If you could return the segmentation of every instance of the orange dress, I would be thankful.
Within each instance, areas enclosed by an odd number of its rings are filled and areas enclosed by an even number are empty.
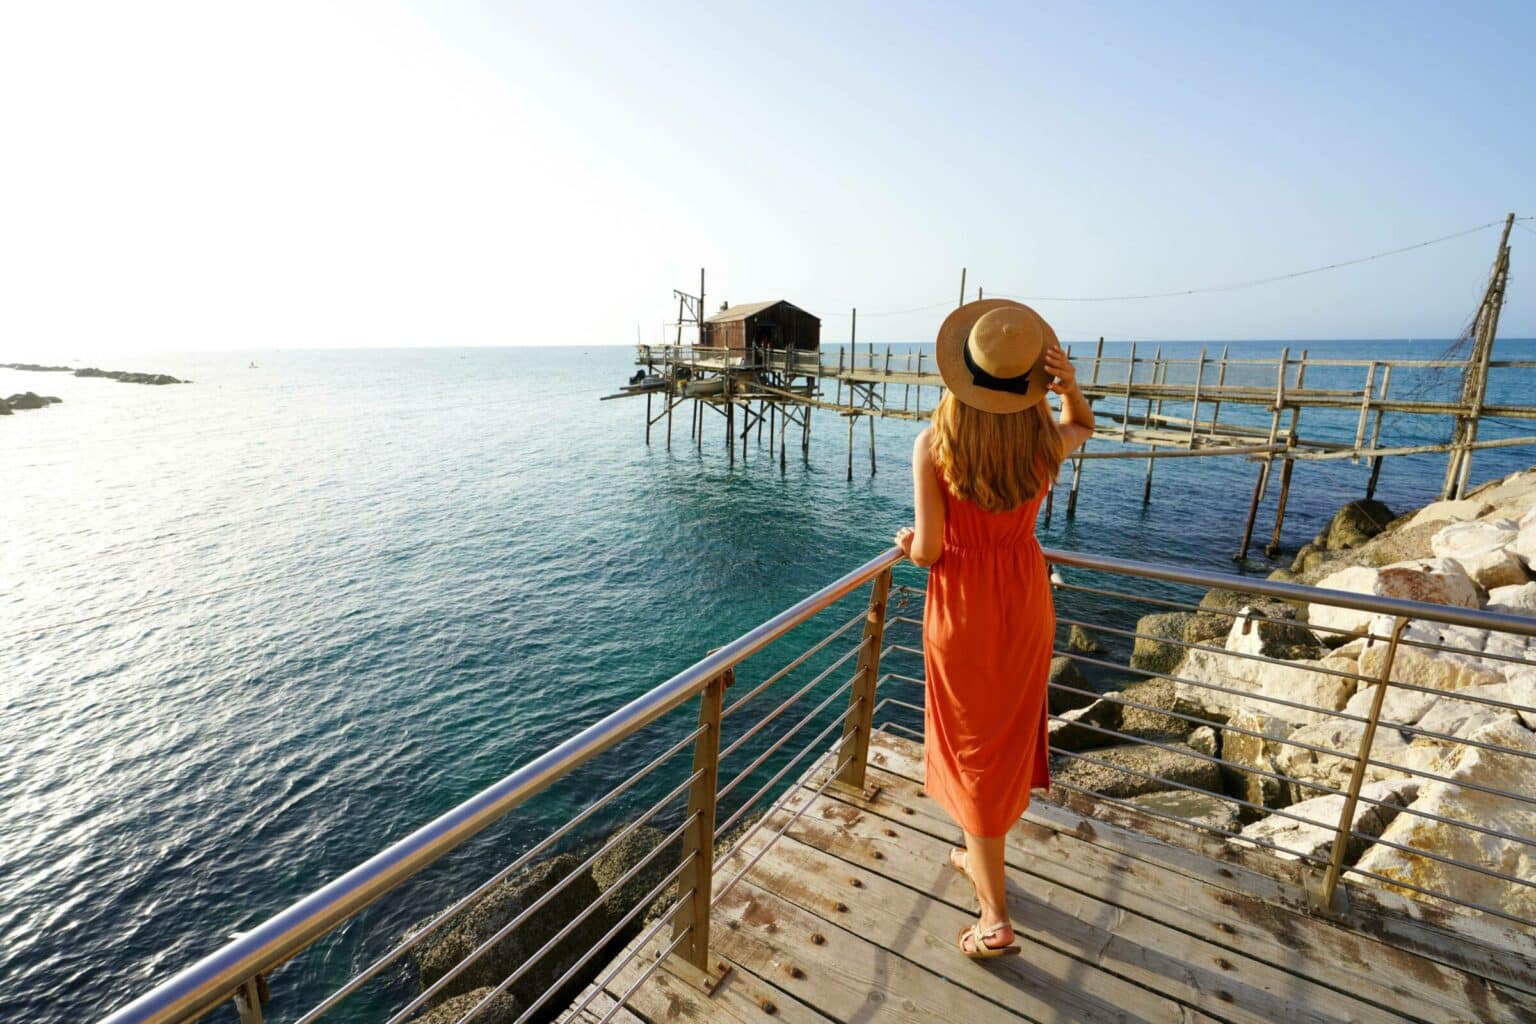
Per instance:
[[[1055,616],[1047,566],[1034,532],[1040,497],[1002,514],[989,512],[950,493],[941,470],[937,472],[946,505],[942,555],[930,570],[923,625],[926,688],[925,789],[967,832],[984,837],[1004,835],[1029,805],[1031,789],[1048,786],[1047,686],[1055,629]]]

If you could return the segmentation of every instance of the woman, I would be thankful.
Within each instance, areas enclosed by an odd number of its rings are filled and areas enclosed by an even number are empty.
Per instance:
[[[900,530],[895,541],[917,566],[931,567],[923,625],[926,684],[925,790],[964,830],[965,848],[950,851],[953,866],[970,877],[980,903],[980,921],[957,935],[958,948],[972,959],[996,956],[1015,948],[1006,901],[1003,838],[1028,805],[1032,788],[1047,786],[1047,684],[1055,625],[1048,571],[1033,530],[1038,507],[1065,457],[1091,436],[1094,418],[1051,327],[1029,307],[1005,299],[968,303],[950,314],[939,331],[935,357],[948,390],[913,447],[915,527]],[[1044,399],[1048,390],[1062,396],[1059,424]]]

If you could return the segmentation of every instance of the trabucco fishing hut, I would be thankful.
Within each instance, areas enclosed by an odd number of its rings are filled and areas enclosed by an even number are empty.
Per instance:
[[[1512,213],[1507,216],[1482,300],[1461,336],[1439,359],[1315,359],[1304,349],[1285,348],[1277,358],[1234,358],[1227,346],[1176,359],[1131,343],[1127,354],[1106,354],[1102,336],[1088,353],[1082,344],[1067,344],[1085,394],[1096,408],[1098,448],[1073,454],[1065,514],[1074,515],[1085,463],[1099,459],[1146,459],[1143,503],[1151,501],[1154,465],[1162,459],[1236,457],[1256,463],[1254,490],[1235,559],[1245,559],[1277,466],[1279,481],[1267,554],[1277,555],[1295,466],[1299,462],[1349,460],[1369,468],[1365,496],[1373,497],[1385,458],[1443,452],[1447,457],[1441,497],[1459,497],[1466,491],[1475,451],[1493,447],[1536,446],[1536,433],[1523,427],[1536,418],[1536,361],[1492,359],[1509,274]],[[847,423],[847,474],[852,479],[858,421],[867,421],[870,474],[876,473],[875,420],[927,420],[944,389],[931,353],[915,347],[858,343],[858,309],[851,310],[849,341],[837,347],[835,361],[821,346],[819,319],[784,300],[729,307],[705,318],[703,270],[698,296],[676,291],[679,310],[673,344],[637,344],[635,377],[610,398],[646,397],[646,444],[660,423],[670,451],[676,410],[690,402],[690,438],[701,450],[709,411],[721,415],[730,465],[762,443],[765,425],[771,453],[776,440],[780,469],[787,469],[787,437],[797,431],[803,457],[809,458],[813,410],[838,415]],[[1479,439],[1480,422],[1520,422],[1520,434]],[[1383,429],[1389,415],[1405,425],[1406,443],[1393,443]],[[1460,375],[1455,398],[1428,393],[1448,375]],[[1515,401],[1490,402],[1490,377],[1497,372],[1500,393],[1524,396]],[[1333,420],[1303,434],[1302,412],[1311,410],[1309,421]],[[684,328],[696,330],[697,344],[682,344]],[[1353,420],[1353,437],[1340,430],[1340,420]],[[962,269],[959,304],[969,295]],[[1054,495],[1047,495],[1046,522],[1053,515]]]

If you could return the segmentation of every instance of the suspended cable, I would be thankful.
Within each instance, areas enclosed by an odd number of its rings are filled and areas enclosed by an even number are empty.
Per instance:
[[[1237,290],[1290,280],[1323,272],[1357,265],[1412,251],[1476,233],[1501,224],[1501,219],[1425,241],[1359,258],[1324,265],[1279,275],[1226,284],[1164,292],[1105,296],[1048,296],[998,295],[1025,301],[1083,302],[1110,302],[1165,298]]]

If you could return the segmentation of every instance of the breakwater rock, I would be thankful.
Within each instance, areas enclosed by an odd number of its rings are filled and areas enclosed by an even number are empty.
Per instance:
[[[0,415],[10,415],[16,411],[20,411],[42,409],[51,404],[61,403],[62,399],[51,396],[41,396],[33,392],[29,391],[12,395],[7,398],[0,399]]]
[[[93,367],[82,368],[78,369],[66,366],[55,366],[27,363],[0,363],[0,369],[34,372],[65,372],[81,378],[104,378],[126,383],[153,385],[165,385],[183,383],[191,383],[166,374],[148,373],[124,371],[108,371]]]
[[[1366,728],[1380,677],[1389,673],[1346,859],[1353,883],[1393,886],[1413,898],[1444,903],[1414,888],[1536,919],[1536,888],[1508,880],[1536,878],[1536,689],[1536,638],[1411,620],[1386,673],[1392,619],[1311,601],[1284,602],[1251,594],[1211,591],[1195,613],[1163,612],[1142,617],[1130,666],[1177,677],[1136,683],[1104,697],[1120,703],[1121,733],[1152,737],[1163,749],[1137,755],[1117,737],[1086,729],[1076,721],[1052,725],[1065,750],[1085,750],[1098,764],[1058,758],[1052,773],[1058,781],[1158,807],[1208,828],[1219,818],[1212,807],[1152,795],[1175,788],[1147,777],[1162,775],[1238,801],[1234,842],[1288,857],[1327,857]],[[1378,502],[1351,502],[1273,578],[1334,590],[1536,617],[1536,468],[1484,485],[1462,500],[1436,502],[1399,517]],[[1113,721],[1113,710],[1094,707],[1073,714],[1085,724]],[[1221,761],[1198,771],[1194,760],[1206,752]],[[1131,731],[1132,715],[1157,729]]]
[[[422,991],[452,975],[435,995],[423,1020],[454,1021],[520,971],[477,1020],[501,1024],[513,1022],[593,950],[598,951],[549,997],[531,1020],[554,1020],[629,942],[671,907],[677,898],[676,884],[669,886],[624,924],[620,924],[677,866],[683,856],[681,839],[675,839],[647,862],[645,858],[665,840],[668,833],[646,825],[627,832],[619,827],[605,841],[546,856],[497,884],[415,948],[414,965]],[[729,849],[762,817],[750,813],[716,844],[716,867]],[[670,926],[662,926],[657,938],[670,942]],[[594,859],[592,853],[610,841],[614,847]],[[561,937],[556,937],[590,908],[590,913]]]

